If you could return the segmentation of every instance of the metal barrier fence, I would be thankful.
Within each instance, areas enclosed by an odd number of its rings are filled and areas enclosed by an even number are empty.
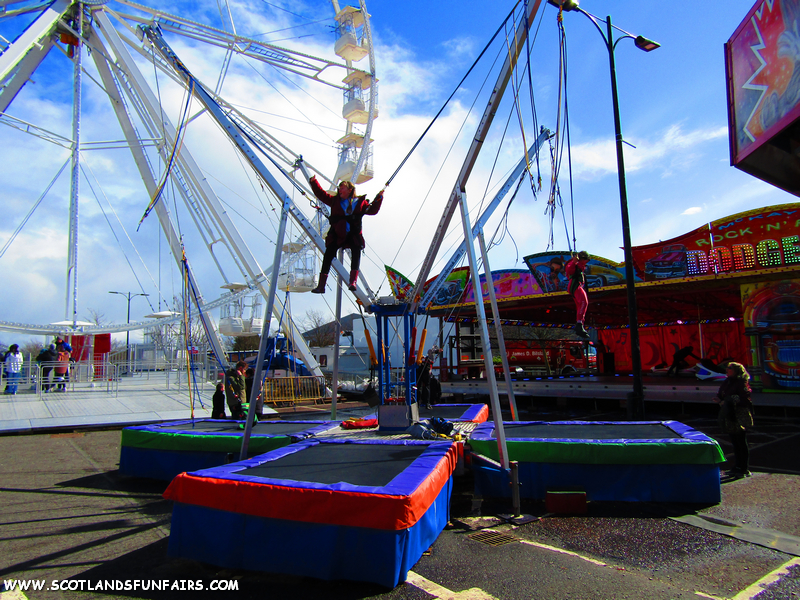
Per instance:
[[[167,389],[181,390],[188,387],[190,383],[201,393],[206,391],[207,386],[213,386],[217,376],[217,369],[211,369],[204,363],[193,364],[191,371],[187,371],[185,360],[166,363],[162,360],[151,363],[140,361],[133,363],[103,361],[70,362],[67,366],[62,362],[26,362],[16,380],[17,392],[23,394],[33,393],[40,397],[43,393],[76,392],[100,392],[118,394],[120,386],[150,385]],[[5,390],[9,380],[5,364],[0,363],[0,388]]]
[[[299,401],[310,400],[318,401],[324,398],[325,392],[324,379],[312,376],[299,376],[301,377],[267,378],[264,382],[264,403],[276,406],[287,404],[292,405]]]

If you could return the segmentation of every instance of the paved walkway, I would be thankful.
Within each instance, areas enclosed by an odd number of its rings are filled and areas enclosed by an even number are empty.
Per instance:
[[[89,384],[77,384],[65,392],[52,392],[40,395],[30,389],[21,390],[15,395],[0,394],[0,434],[33,432],[45,430],[113,426],[124,426],[191,418],[193,406],[196,418],[210,418],[214,385],[206,381],[191,399],[185,382],[178,384],[173,373],[151,373],[129,377],[121,377],[117,387],[111,388],[99,382],[93,387]],[[291,418],[296,414],[319,413],[318,419],[330,418],[331,404],[305,404],[274,409],[265,406],[262,413],[278,415],[282,418]],[[371,410],[365,403],[339,399],[336,418],[342,419],[365,414]]]
[[[53,391],[40,396],[33,390],[22,390],[15,395],[0,394],[0,433],[25,432],[47,429],[111,425],[126,425],[189,418],[193,402],[195,416],[210,417],[211,399],[214,389],[210,383],[205,384],[197,397],[196,392],[191,399],[186,384],[177,385],[173,373],[171,382],[163,372],[128,378],[122,377],[116,388],[110,389],[102,383],[98,383],[93,387],[89,384],[75,384],[74,388],[64,392]]]

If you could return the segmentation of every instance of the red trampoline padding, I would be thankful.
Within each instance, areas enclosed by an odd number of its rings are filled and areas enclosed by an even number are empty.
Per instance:
[[[394,495],[281,486],[240,480],[198,476],[187,473],[178,474],[163,494],[164,498],[186,504],[191,504],[219,510],[267,518],[395,531],[407,529],[415,525],[433,503],[455,469],[457,452],[455,443],[430,471],[419,486],[410,495]]]
[[[476,416],[472,418],[470,422],[477,423],[483,423],[487,421],[489,414],[489,410],[488,405],[484,404],[481,408]]]
[[[341,422],[341,427],[347,429],[354,429],[369,428],[378,426],[378,419],[358,419],[360,420],[348,421],[350,420]]]

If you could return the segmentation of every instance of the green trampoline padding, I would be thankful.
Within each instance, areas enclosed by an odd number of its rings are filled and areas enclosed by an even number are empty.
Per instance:
[[[225,452],[237,452],[241,451],[243,430],[240,435],[208,435],[163,431],[159,432],[123,429],[121,446],[149,449],[181,451]],[[261,454],[288,445],[292,439],[290,435],[258,436],[254,435],[249,438],[248,450],[249,454]]]
[[[634,465],[657,464],[717,464],[725,461],[724,455],[716,441],[682,424],[673,422],[647,423],[652,426],[652,436],[646,437],[642,430],[643,423],[631,423],[631,432],[637,434],[637,439],[625,439],[624,434],[627,423],[586,423],[566,422],[536,423],[537,436],[528,438],[515,438],[515,426],[521,434],[526,423],[505,423],[508,460],[522,462],[578,464],[623,464]],[[469,441],[473,452],[499,461],[498,446],[492,423],[483,423],[475,430]],[[588,434],[574,437],[576,425],[584,427]],[[613,433],[609,436],[609,429],[613,425]]]
[[[193,452],[215,452],[228,453],[240,451],[244,432],[243,421],[198,420],[193,422],[183,421],[161,424],[129,427],[122,430],[121,447],[168,451]],[[249,454],[253,455],[267,452],[287,445],[298,439],[302,439],[320,432],[337,426],[336,423],[321,421],[273,421],[255,423],[248,445]]]

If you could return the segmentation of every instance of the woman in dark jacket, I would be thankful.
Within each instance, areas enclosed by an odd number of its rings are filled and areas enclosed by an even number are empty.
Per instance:
[[[348,181],[340,182],[336,194],[329,194],[321,187],[313,175],[309,181],[313,192],[319,200],[330,207],[330,228],[325,240],[325,250],[318,285],[311,293],[324,293],[326,281],[332,261],[339,248],[351,249],[351,264],[349,282],[349,289],[355,292],[360,263],[361,252],[365,245],[362,233],[362,216],[377,214],[382,204],[383,192],[379,192],[371,204],[364,196],[356,196],[354,185]]]
[[[747,429],[753,425],[753,408],[748,374],[744,366],[738,363],[730,362],[726,369],[726,378],[722,383],[713,401],[720,405],[719,421],[724,433],[728,434],[733,445],[735,466],[727,474],[737,477],[748,477],[752,474],[749,469],[749,450],[746,438]]]

